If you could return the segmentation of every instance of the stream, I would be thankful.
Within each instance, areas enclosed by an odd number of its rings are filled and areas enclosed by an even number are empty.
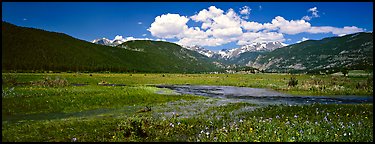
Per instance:
[[[217,86],[195,85],[156,85],[156,87],[161,88],[166,88],[170,89],[179,94],[185,94],[205,96],[213,98],[226,99],[238,99],[243,101],[252,103],[269,105],[272,104],[284,104],[288,105],[305,104],[312,104],[316,103],[325,104],[354,104],[369,103],[373,103],[373,96],[352,96],[348,95],[332,96],[312,96],[292,95],[281,93],[273,90],[261,88],[236,87],[232,86]]]

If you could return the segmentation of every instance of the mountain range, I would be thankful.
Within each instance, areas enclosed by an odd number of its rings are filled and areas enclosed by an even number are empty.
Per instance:
[[[330,37],[319,40],[310,40],[280,48],[270,52],[258,55],[255,59],[249,60],[246,66],[257,68],[269,72],[318,72],[329,72],[327,73],[338,71],[341,69],[360,69],[373,70],[373,33],[360,32],[360,33],[351,34],[340,37]]]
[[[74,38],[66,34],[46,31],[44,30],[17,26],[6,22],[2,22],[2,67],[3,71],[23,71],[27,72],[38,71],[94,71],[131,72],[161,72],[184,73],[192,73],[212,71],[217,71],[218,68],[211,59],[196,52],[183,48],[176,44],[162,41],[136,40],[127,41],[115,47],[100,45]],[[103,44],[108,43],[105,39],[102,39]]]
[[[187,46],[181,45],[182,47],[190,50],[195,51],[210,58],[213,57],[224,59],[228,59],[232,58],[237,57],[242,53],[249,52],[267,52],[275,50],[275,49],[283,47],[288,45],[281,42],[275,41],[273,42],[255,42],[251,44],[241,46],[241,47],[228,50],[227,49],[223,49],[217,52],[212,51],[197,45],[191,46]],[[118,39],[110,40],[106,38],[102,38],[100,39],[96,39],[91,42],[93,43],[102,45],[113,46],[117,46],[122,43],[126,42],[126,40],[124,39]]]
[[[43,71],[47,70],[60,71],[101,71],[124,72],[161,72],[184,73],[211,72],[215,71],[223,72],[225,68],[252,67],[267,72],[296,72],[301,73],[312,72],[310,73],[323,72],[328,73],[336,71],[340,69],[361,69],[372,70],[373,66],[373,33],[368,33],[364,32],[346,35],[341,37],[330,37],[319,40],[309,40],[295,44],[287,45],[280,42],[260,42],[242,46],[238,48],[215,52],[199,46],[181,46],[177,44],[163,41],[140,40],[124,39],[121,37],[117,37],[113,40],[102,38],[89,42],[77,39],[62,33],[51,32],[39,29],[16,26],[6,22],[2,22],[2,69],[6,71]]]

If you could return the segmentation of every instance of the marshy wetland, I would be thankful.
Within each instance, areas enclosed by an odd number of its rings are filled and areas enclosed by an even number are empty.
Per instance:
[[[278,74],[116,74],[94,73],[2,73],[2,141],[107,141],[113,142],[120,141],[191,141],[196,142],[215,141],[233,142],[237,141],[258,142],[303,142],[307,141],[320,142],[324,141],[345,142],[373,142],[373,90],[372,75],[349,74],[349,76],[333,75],[300,75]],[[298,82],[295,86],[288,86],[291,77],[295,77]]]

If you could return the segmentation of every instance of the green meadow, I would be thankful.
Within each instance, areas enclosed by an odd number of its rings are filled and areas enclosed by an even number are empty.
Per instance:
[[[152,86],[158,84],[221,85],[273,89],[280,92],[296,95],[320,95],[324,96],[337,95],[373,95],[373,85],[372,74],[368,75],[359,71],[354,71],[347,76],[337,75],[307,75],[269,74],[148,74],[92,73],[2,73],[2,142],[44,141],[50,142],[87,142],[106,141],[110,142],[145,141],[180,141],[203,142],[207,141],[230,142],[244,141],[251,142],[373,142],[373,104],[322,104],[300,105],[271,105],[267,106],[244,102],[237,99],[221,99],[190,95],[179,95],[170,90],[158,88]],[[299,80],[295,86],[287,86],[292,76]],[[103,85],[117,84],[119,86],[103,86]]]

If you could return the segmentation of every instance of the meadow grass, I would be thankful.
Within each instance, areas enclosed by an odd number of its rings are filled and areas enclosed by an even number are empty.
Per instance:
[[[372,84],[367,77],[359,76],[349,77],[331,76],[295,75],[298,82],[297,87],[288,87],[287,83],[291,76],[279,74],[256,74],[252,75],[238,74],[229,75],[223,74],[101,74],[67,73],[49,74],[3,73],[2,94],[2,142],[27,141],[58,141],[62,142],[77,141],[107,141],[111,142],[122,141],[226,141],[268,142],[309,141],[373,142],[373,104],[332,104],[328,105],[320,104],[289,106],[285,105],[265,106],[242,102],[238,100],[225,100],[188,95],[177,95],[170,91],[150,86],[157,84],[185,84],[242,86],[270,88],[291,93],[304,94],[343,94],[372,95],[372,91],[366,91]],[[97,84],[103,82],[111,84],[124,84],[127,86],[102,86]],[[150,106],[152,110],[147,112],[138,112],[146,106]],[[74,86],[70,84],[88,84],[84,86]],[[326,91],[321,90],[319,86],[326,86]],[[363,83],[359,87],[354,83]],[[310,89],[316,87],[316,92]],[[159,95],[157,91],[164,91]]]
[[[300,75],[278,74],[121,74],[113,73],[109,74],[95,73],[36,73],[19,73],[15,74],[11,73],[3,73],[3,78],[12,76],[20,83],[30,83],[44,79],[47,77],[66,79],[69,83],[74,84],[78,83],[83,84],[96,85],[101,82],[111,83],[116,84],[137,85],[173,84],[209,85],[220,85],[245,87],[262,88],[269,88],[286,93],[298,95],[366,95],[368,96],[373,95],[373,75],[349,75],[349,77],[332,75],[306,75],[304,74]],[[298,84],[294,87],[287,86],[291,77],[296,77]]]
[[[243,103],[236,103],[210,109],[203,114],[190,118],[185,118],[173,117],[166,119],[162,119],[153,117],[149,114],[135,114],[131,116],[114,118],[113,117],[91,118],[74,118],[53,120],[33,121],[3,122],[3,141],[73,141],[74,137],[78,141],[109,141],[113,142],[120,141],[187,141],[202,142],[206,141],[239,142],[243,141],[250,142],[297,142],[301,141],[320,142],[373,142],[373,108],[372,104],[349,105],[323,105],[319,104],[300,106],[270,106],[257,109],[251,112],[243,112],[234,117],[230,115],[231,111],[250,105]],[[207,115],[216,109],[222,109],[218,111],[215,111],[216,115],[223,115],[219,118],[206,119]]]

